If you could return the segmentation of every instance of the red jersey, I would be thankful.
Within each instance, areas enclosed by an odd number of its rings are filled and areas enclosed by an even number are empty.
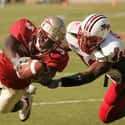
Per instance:
[[[33,23],[26,19],[22,19],[12,24],[12,26],[10,28],[10,34],[15,38],[21,43],[17,53],[22,57],[25,56],[30,56],[30,54],[32,55],[29,47],[30,47],[32,36],[36,34],[37,30],[37,29]],[[13,64],[8,60],[4,54],[5,53],[0,53],[0,81],[6,86],[10,88],[17,89],[23,89],[27,87],[31,82],[30,80],[22,80],[17,77],[16,72],[13,67]],[[44,62],[47,66],[56,68],[59,72],[63,70],[67,64],[69,58],[67,52],[61,48],[59,46],[58,48],[50,53],[41,57]],[[36,49],[34,53],[34,54],[38,54],[39,53]]]
[[[32,36],[36,34],[37,29],[35,25],[30,21],[27,19],[20,19],[20,20],[16,22],[13,24],[12,25],[10,28],[9,33],[10,31],[10,34],[20,42],[25,45],[25,46],[28,50],[29,46],[30,41],[31,43]]]
[[[68,54],[63,48],[59,47],[58,46],[55,50],[48,54],[44,56],[43,57],[44,64],[45,62],[48,67],[53,67],[57,69],[57,71],[62,72],[60,71],[64,71],[63,70],[66,66],[68,62],[69,58]]]
[[[16,73],[16,72],[13,67],[12,63],[8,60],[4,54],[5,53],[0,52],[0,80],[4,86],[7,86],[8,88],[19,89],[23,89],[25,88],[31,83],[30,80],[23,80],[19,79]]]

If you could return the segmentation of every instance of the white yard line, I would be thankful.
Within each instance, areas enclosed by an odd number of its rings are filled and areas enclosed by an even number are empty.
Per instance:
[[[86,102],[91,103],[96,102],[100,102],[104,99],[89,98],[90,99],[81,99],[77,100],[79,99],[73,100],[62,100],[58,101],[46,102],[42,101],[44,102],[35,102],[34,101],[33,106],[48,105],[52,105],[65,104],[71,104],[82,103]],[[65,72],[67,73],[60,73],[62,74],[58,73],[55,75],[58,77],[63,75],[64,76],[74,74],[70,72]]]
[[[64,104],[70,104],[83,103],[85,102],[90,103],[96,102],[100,102],[104,99],[100,99],[90,98],[91,99],[87,99],[75,100],[64,100],[60,101],[46,102],[34,102],[33,105],[34,106],[49,105],[53,105]]]

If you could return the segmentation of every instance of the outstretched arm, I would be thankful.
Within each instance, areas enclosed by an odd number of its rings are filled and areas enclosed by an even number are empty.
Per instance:
[[[111,63],[103,62],[99,62],[97,61],[91,65],[85,72],[78,73],[70,76],[63,77],[59,79],[53,80],[49,83],[52,87],[50,88],[54,87],[53,88],[59,87],[57,86],[64,87],[69,87],[78,86],[89,83],[97,78],[104,73],[108,71],[111,66]]]
[[[56,74],[57,70],[56,68],[51,67],[47,67],[45,63],[42,70],[42,71],[33,78],[33,82],[35,82],[39,83],[44,86],[49,87],[49,83]]]

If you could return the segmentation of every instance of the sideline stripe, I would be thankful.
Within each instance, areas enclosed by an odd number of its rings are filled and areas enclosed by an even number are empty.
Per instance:
[[[52,105],[65,104],[73,104],[87,102],[91,103],[95,102],[99,102],[103,101],[103,99],[99,99],[89,98],[91,99],[87,99],[75,100],[65,100],[61,101],[49,102],[35,102],[34,101],[33,106],[48,105]]]

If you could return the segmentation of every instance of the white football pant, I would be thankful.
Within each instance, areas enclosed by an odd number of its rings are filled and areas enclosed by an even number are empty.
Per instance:
[[[1,81],[0,83],[0,89],[1,87],[0,94],[0,112],[3,113],[7,113],[12,111],[16,103],[18,103],[21,98],[26,92],[26,90],[24,89],[16,89],[8,88],[1,84]]]

